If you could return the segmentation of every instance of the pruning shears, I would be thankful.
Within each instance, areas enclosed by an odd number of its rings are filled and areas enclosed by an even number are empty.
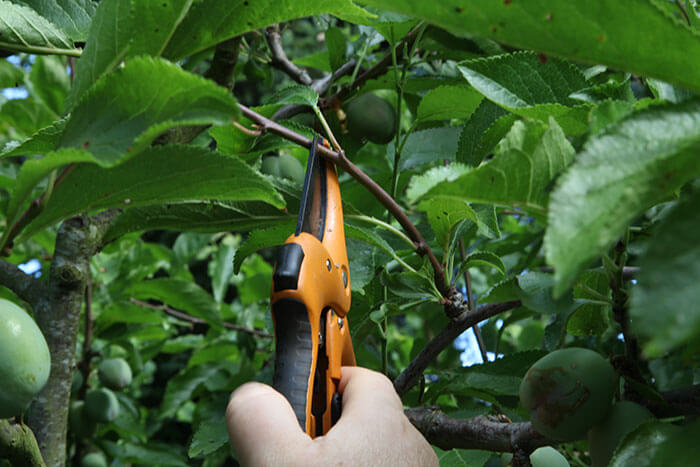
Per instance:
[[[320,138],[314,137],[309,155],[296,228],[279,250],[271,288],[271,308],[275,334],[275,365],[272,385],[288,399],[302,428],[311,437],[320,436],[326,433],[340,416],[341,399],[337,391],[342,365],[355,365],[355,358],[350,335],[347,316],[351,301],[349,273],[340,190],[335,165],[316,153]]]

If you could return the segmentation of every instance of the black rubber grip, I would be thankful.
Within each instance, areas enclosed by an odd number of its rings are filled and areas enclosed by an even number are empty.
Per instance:
[[[275,320],[275,333],[276,337],[275,356],[275,364],[273,376],[273,387],[284,395],[290,402],[303,431],[306,426],[306,411],[307,395],[309,391],[309,379],[312,369],[313,356],[312,352],[313,344],[310,325],[307,311],[303,303],[290,299],[282,299],[274,303],[272,309]]]
[[[301,245],[294,243],[289,243],[281,246],[278,252],[278,257],[273,277],[274,290],[277,291],[289,289],[297,289],[299,273],[304,257],[304,253]]]

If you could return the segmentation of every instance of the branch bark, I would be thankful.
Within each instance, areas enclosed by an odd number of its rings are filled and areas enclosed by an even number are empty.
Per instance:
[[[555,441],[548,439],[535,431],[530,422],[512,423],[490,416],[479,416],[467,419],[458,419],[450,417],[437,409],[424,407],[408,408],[404,412],[412,423],[424,436],[430,443],[442,449],[477,449],[498,452],[511,452],[520,451],[531,452],[538,447],[555,444]]]
[[[19,297],[34,307],[39,300],[47,294],[47,287],[40,281],[32,276],[25,273],[15,265],[4,260],[0,260],[0,283],[14,292]]]
[[[14,424],[5,418],[0,421],[0,459],[4,459],[9,460],[12,466],[45,467],[46,465],[42,457],[35,437],[32,431],[24,424]]]
[[[267,28],[265,32],[267,43],[272,55],[271,65],[276,68],[280,69],[297,82],[304,85],[310,85],[314,82],[306,71],[300,68],[290,61],[282,47],[281,42],[281,35],[278,24]]]
[[[102,247],[102,237],[112,221],[119,212],[115,210],[108,210],[90,218],[83,216],[75,217],[64,221],[58,231],[55,251],[49,274],[49,292],[35,307],[35,318],[45,337],[51,353],[51,367],[49,381],[30,406],[28,414],[28,424],[34,432],[43,457],[48,466],[61,466],[65,464],[66,450],[66,432],[72,373],[75,363],[75,350],[81,309],[83,303],[90,258]]]
[[[413,386],[425,370],[446,347],[452,343],[457,336],[470,327],[486,319],[506,311],[519,307],[522,303],[518,300],[513,301],[485,304],[470,312],[465,312],[456,319],[449,322],[447,326],[434,338],[427,344],[415,358],[394,381],[394,386],[398,394],[402,396]]]

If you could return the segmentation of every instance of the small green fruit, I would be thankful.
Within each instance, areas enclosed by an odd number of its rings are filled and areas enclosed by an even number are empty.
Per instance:
[[[77,370],[75,370],[72,375],[71,392],[72,394],[76,394],[82,386],[84,381],[84,378],[81,371]]]
[[[118,416],[120,407],[117,399],[113,392],[105,388],[100,388],[89,391],[86,395],[85,402],[86,411],[90,418],[97,422],[101,422],[108,423],[114,420]]]
[[[261,173],[277,177],[281,177],[279,157],[275,155],[271,155],[269,156],[264,156],[262,160],[261,169]]]
[[[132,380],[132,372],[128,363],[122,358],[114,358],[103,360],[98,367],[98,374],[100,382],[105,386],[114,390],[120,390],[131,384]]]
[[[569,463],[565,457],[555,449],[549,446],[545,446],[537,449],[530,454],[530,461],[533,467],[570,467]],[[512,453],[504,453],[501,457],[501,467],[506,467],[510,465],[513,457]]]
[[[28,406],[31,401],[41,390],[48,380],[50,369],[50,353],[45,338],[32,318],[27,312],[9,300],[0,298],[0,418],[7,418],[18,415]]]
[[[281,153],[279,157],[279,171],[282,177],[291,179],[299,185],[303,184],[305,176],[305,170],[300,161],[290,154],[285,153]]]
[[[358,139],[365,139],[378,144],[387,144],[392,140],[395,134],[396,118],[394,108],[385,100],[373,94],[363,94],[348,104],[345,110],[347,121],[347,128],[349,133],[354,137]]]
[[[94,452],[88,454],[82,458],[80,465],[82,467],[107,467],[107,461],[103,453],[98,452]]]
[[[96,422],[89,417],[86,411],[84,401],[76,401],[71,404],[69,415],[69,429],[76,439],[84,439],[90,437],[94,432],[96,428]]]
[[[607,466],[617,446],[625,435],[631,432],[643,422],[649,419],[653,418],[653,414],[643,406],[629,401],[620,401],[612,407],[604,420],[590,430],[588,434],[589,444],[589,449],[593,467],[602,467]]]
[[[532,365],[520,385],[520,399],[523,405],[530,413],[533,426],[540,433],[552,439],[564,441],[570,441],[584,438],[588,430],[603,419],[609,410],[618,379],[611,365],[596,352],[583,348],[567,348],[550,353]]]

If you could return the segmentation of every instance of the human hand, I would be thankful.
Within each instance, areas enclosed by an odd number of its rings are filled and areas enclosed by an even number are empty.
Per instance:
[[[302,430],[289,402],[283,396],[268,385],[253,382],[244,384],[234,391],[227,408],[226,417],[231,443],[241,465],[248,466],[370,465],[375,466],[438,466],[437,457],[430,445],[404,415],[401,401],[389,379],[380,373],[360,367],[343,367],[338,390],[343,399],[341,417],[326,435],[312,439]]]

